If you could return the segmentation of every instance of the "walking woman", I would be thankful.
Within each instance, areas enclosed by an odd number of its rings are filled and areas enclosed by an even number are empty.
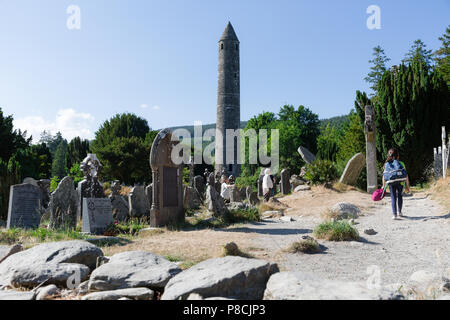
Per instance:
[[[401,217],[403,217],[402,209],[403,207],[403,183],[406,182],[406,193],[409,193],[410,188],[409,179],[406,170],[405,164],[401,161],[399,161],[399,151],[393,148],[388,151],[388,156],[386,162],[384,166],[383,183],[383,188],[385,188],[388,183],[391,197],[391,201],[393,216],[393,220],[397,220],[397,214]]]
[[[271,177],[271,171],[268,167],[265,171],[265,174],[263,180],[263,191],[264,199],[266,202],[269,201],[269,200],[271,196],[271,191],[274,185],[273,186],[273,181]]]

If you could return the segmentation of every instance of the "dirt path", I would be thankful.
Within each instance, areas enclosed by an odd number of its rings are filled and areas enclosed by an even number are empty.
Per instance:
[[[380,270],[382,284],[404,283],[417,270],[428,270],[438,274],[450,276],[450,214],[423,193],[404,198],[404,218],[393,222],[391,213],[389,197],[378,203],[372,202],[368,195],[354,191],[338,194],[322,189],[284,197],[281,201],[290,206],[286,214],[297,221],[291,222],[283,222],[278,219],[266,220],[261,223],[249,225],[238,230],[258,234],[253,240],[254,246],[263,248],[270,252],[268,259],[278,261],[282,270],[311,272],[327,279],[337,279],[353,281],[368,280],[368,267],[375,266]],[[321,254],[310,255],[304,254],[288,254],[282,251],[293,242],[300,240],[302,235],[311,235],[313,230],[322,220],[320,212],[334,204],[342,201],[354,203],[362,208],[362,214],[356,221],[356,227],[362,237],[360,242],[333,242],[318,240],[324,250]],[[364,234],[364,229],[373,228],[378,234],[371,236]]]

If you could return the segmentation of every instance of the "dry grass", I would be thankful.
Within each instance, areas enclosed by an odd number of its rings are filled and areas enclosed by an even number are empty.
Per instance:
[[[263,202],[258,206],[258,210],[260,214],[265,212],[268,211],[281,211],[283,212],[288,206],[276,198],[272,198],[267,202]]]
[[[315,216],[319,217],[324,215],[327,210],[337,203],[342,202],[349,202],[359,207],[361,211],[366,213],[372,209],[373,209],[374,205],[370,195],[367,193],[353,189],[349,186],[349,191],[343,192],[339,192],[335,190],[326,188],[322,186],[313,186],[311,190],[298,193],[281,198],[280,201],[290,208],[289,215],[296,216]]]
[[[426,192],[430,195],[432,199],[437,201],[446,209],[447,213],[450,213],[450,176],[447,176],[447,178],[438,180],[437,182],[434,182],[430,189]]]
[[[356,187],[344,184],[339,182],[335,182],[332,186],[332,189],[338,192],[359,191],[358,190]]]
[[[120,194],[123,196],[128,196],[131,192],[132,188],[128,186],[122,186],[121,189]]]
[[[169,258],[169,260],[177,261],[182,263],[181,267],[188,267],[207,259],[223,256],[224,245],[232,241],[242,248],[249,252],[256,257],[263,257],[267,255],[265,251],[258,249],[252,248],[252,240],[255,236],[255,234],[233,231],[233,228],[225,229],[209,229],[186,231],[173,231],[163,228],[164,232],[155,232],[141,236],[133,240],[133,242],[122,246],[113,246],[101,248],[105,255],[109,256],[126,251],[146,251]]]

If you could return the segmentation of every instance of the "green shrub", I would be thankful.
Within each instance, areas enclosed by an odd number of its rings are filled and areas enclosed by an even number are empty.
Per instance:
[[[59,177],[55,176],[51,178],[50,191],[51,192],[55,191],[58,186],[59,183],[61,179]]]
[[[224,219],[226,223],[236,223],[245,222],[260,221],[260,217],[259,212],[257,208],[250,208],[246,209],[238,209],[229,211],[225,216]]]
[[[306,169],[305,179],[309,181],[313,184],[317,184],[328,183],[333,181],[338,178],[338,173],[334,163],[328,160],[317,160],[312,163],[314,164],[307,164]]]
[[[350,241],[359,239],[359,235],[357,230],[353,227],[346,221],[334,221],[330,222],[325,222],[316,227],[314,231],[314,235],[318,238],[327,240],[332,241]]]
[[[302,253],[312,254],[321,252],[320,246],[319,245],[317,241],[313,239],[306,239],[296,242],[292,243],[287,249],[286,251],[293,254],[301,252]]]

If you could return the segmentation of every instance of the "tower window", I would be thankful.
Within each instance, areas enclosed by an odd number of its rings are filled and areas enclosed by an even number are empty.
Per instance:
[[[237,73],[235,71],[234,76],[236,80],[237,78]]]
[[[222,42],[221,46],[221,50],[225,49],[224,48],[224,44]]]
[[[235,49],[236,51],[240,48],[238,48],[238,44],[235,44]]]

